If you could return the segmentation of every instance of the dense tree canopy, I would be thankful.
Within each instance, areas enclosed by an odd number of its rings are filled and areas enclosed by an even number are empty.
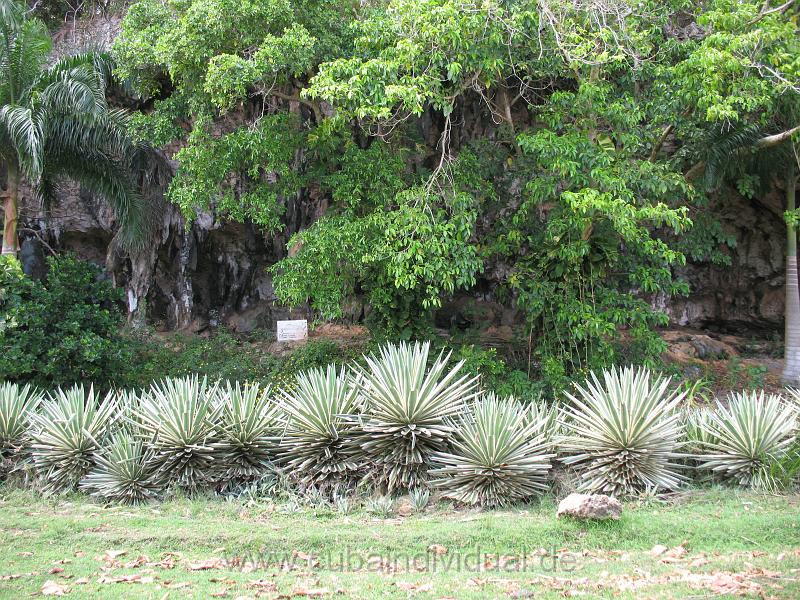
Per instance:
[[[209,208],[230,219],[253,221],[269,233],[284,229],[287,207],[306,198],[322,203],[325,213],[290,239],[288,256],[274,267],[276,292],[289,305],[308,301],[321,317],[337,317],[352,297],[364,298],[381,324],[406,336],[447,296],[491,278],[496,295],[522,308],[540,367],[550,378],[619,357],[625,346],[640,361],[662,350],[652,327],[666,320],[654,307],[656,296],[686,293],[686,284],[674,278],[674,267],[692,258],[725,261],[721,247],[732,242],[707,210],[707,195],[725,183],[748,195],[775,184],[790,163],[800,121],[800,3],[753,0],[669,0],[513,0],[396,0],[357,4],[341,0],[236,2],[229,0],[143,0],[130,7],[114,49],[119,72],[151,106],[134,119],[135,134],[161,146],[180,139],[179,167],[168,194],[189,219]]]

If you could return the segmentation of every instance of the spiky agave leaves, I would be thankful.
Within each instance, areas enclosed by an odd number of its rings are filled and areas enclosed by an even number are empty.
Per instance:
[[[262,389],[258,383],[242,386],[237,382],[232,385],[229,381],[221,392],[222,400],[218,436],[220,440],[217,446],[220,451],[220,468],[217,476],[224,487],[229,487],[253,481],[257,479],[273,468],[272,463],[276,449],[277,411],[277,402],[271,398],[269,386]]]
[[[28,385],[21,386],[17,383],[0,383],[0,459],[11,459],[19,455],[26,442],[31,415],[38,405],[43,395]]]
[[[301,488],[331,489],[341,485],[347,486],[357,476],[360,466],[353,440],[356,427],[353,417],[359,410],[358,394],[344,370],[338,373],[334,365],[329,365],[326,370],[314,369],[298,374],[296,378],[296,385],[290,391],[282,392],[280,402],[283,421],[280,445],[280,462],[291,477],[296,478]]]
[[[1,383],[0,388],[0,481],[6,479],[9,474],[21,469],[27,457],[26,447],[29,443],[29,435],[30,417],[42,399],[42,394],[28,385],[21,386],[14,383]]]
[[[574,467],[580,479],[579,487],[583,492],[628,495],[643,491],[671,490],[681,485],[686,477],[679,473],[682,426],[680,414],[676,409],[685,394],[669,391],[669,379],[651,375],[648,369],[630,367],[603,371],[603,382],[593,373],[583,386],[575,384],[576,395],[566,394],[573,404],[562,412],[563,422],[568,433],[559,440],[560,448],[567,456],[561,461]]]
[[[489,506],[500,506],[531,497],[546,490],[548,473],[551,468],[550,438],[554,422],[549,411],[541,411],[539,406],[532,405],[524,406],[512,398],[501,400],[490,394],[473,404],[459,424],[457,434],[453,440],[451,451],[433,453],[433,459],[440,466],[430,471],[431,475],[439,477],[432,482],[433,486],[442,489],[444,496],[466,504]]]
[[[42,479],[43,489],[46,493],[62,492],[76,489],[80,481],[94,466],[97,452],[118,418],[118,411],[114,396],[111,392],[103,399],[99,398],[91,386],[87,392],[81,384],[65,390],[58,389],[41,404],[40,410],[32,415],[32,455],[35,469]]]
[[[199,379],[196,375],[182,378],[167,378],[152,385],[149,391],[140,397],[138,416],[142,433],[155,453],[154,461],[157,467],[158,476],[169,485],[175,485],[191,490],[211,481],[214,476],[216,447],[217,421],[221,408],[217,395],[218,389],[216,385],[209,385],[206,378]]]
[[[360,445],[367,463],[371,468],[370,479],[389,493],[401,490],[408,490],[426,485],[426,476],[432,453],[445,450],[454,433],[450,421],[462,413],[467,403],[478,395],[478,378],[460,374],[463,360],[449,369],[448,365],[449,355],[440,354],[427,369],[430,343],[385,345],[377,355],[365,356],[366,367],[354,366],[359,387],[365,399],[365,404]]]
[[[772,475],[773,467],[781,462],[796,440],[798,423],[798,410],[778,395],[766,395],[762,392],[753,391],[731,395],[727,406],[718,402],[715,410],[698,424],[703,435],[700,446],[700,468],[734,481],[743,486],[767,489],[773,487]]]
[[[125,428],[113,433],[109,443],[95,457],[96,465],[80,483],[81,490],[87,492],[92,496],[111,503],[135,504],[145,503],[158,497],[162,489],[156,470],[153,451],[147,447],[143,439],[135,435],[129,429]]]

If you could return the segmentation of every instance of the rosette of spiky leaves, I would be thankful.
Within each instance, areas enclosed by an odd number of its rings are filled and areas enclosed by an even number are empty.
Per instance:
[[[773,467],[781,461],[795,442],[797,434],[798,414],[796,407],[788,403],[780,395],[767,395],[763,391],[732,394],[727,406],[718,401],[715,409],[708,418],[699,424],[705,436],[701,446],[700,467],[726,479],[732,480],[743,486],[765,489],[772,489],[774,483],[772,475]]]
[[[167,378],[152,385],[149,391],[140,397],[138,419],[141,424],[141,430],[155,454],[154,461],[157,467],[158,476],[164,480],[166,485],[176,485],[190,490],[212,481],[215,465],[217,422],[222,406],[217,397],[218,385],[209,385],[205,377],[190,376],[182,378]]]
[[[554,422],[547,411],[540,411],[540,407],[532,405],[524,406],[512,398],[499,400],[492,393],[473,404],[458,424],[458,431],[452,442],[452,451],[432,454],[437,467],[431,470],[430,475],[437,477],[431,484],[442,490],[444,496],[465,504],[488,506],[500,506],[529,498],[546,490],[548,474],[554,454],[549,453],[549,439]]]
[[[0,457],[7,459],[17,456],[26,443],[31,414],[35,410],[42,398],[42,394],[28,385],[22,386],[18,384],[5,382],[0,385]]]
[[[478,395],[478,378],[460,374],[464,361],[448,367],[449,354],[440,353],[428,369],[430,343],[421,343],[393,345],[389,344],[381,348],[378,355],[364,356],[366,366],[355,365],[356,380],[365,400],[364,414],[360,442],[364,457],[371,470],[369,477],[375,485],[386,489],[388,493],[415,488],[426,485],[426,476],[432,453],[445,450],[454,432],[450,421],[462,413],[467,403]]]
[[[11,473],[19,469],[27,458],[26,447],[30,442],[28,433],[30,424],[30,416],[41,400],[42,394],[28,385],[22,386],[18,384],[5,382],[0,385],[0,480],[4,480]]]
[[[244,385],[228,383],[220,392],[222,399],[222,407],[219,424],[219,433],[220,467],[218,476],[224,486],[229,487],[254,481],[273,469],[272,463],[276,450],[277,420],[278,404],[272,399],[270,387],[263,388],[257,383]]]
[[[684,436],[686,443],[683,450],[689,455],[697,455],[706,447],[718,439],[712,434],[708,423],[713,417],[714,408],[707,406],[703,406],[684,412]],[[697,456],[690,456],[694,459]]]
[[[344,370],[338,372],[333,364],[324,369],[319,368],[300,373],[296,377],[296,384],[288,391],[280,392],[280,406],[283,420],[280,444],[280,462],[290,476],[296,479],[302,489],[316,488],[327,491],[337,487],[349,485],[358,474],[360,466],[356,447],[353,442],[356,426],[354,417],[359,411],[358,394]]]
[[[80,489],[105,502],[127,504],[141,504],[157,498],[162,490],[157,475],[153,451],[147,447],[143,439],[135,435],[126,427],[112,434],[110,441],[95,456],[95,466],[80,483]]]
[[[545,444],[551,448],[555,445],[557,435],[560,431],[561,425],[558,419],[558,405],[554,403],[550,404],[541,399],[537,399],[523,404],[526,424],[530,423],[533,428],[532,435],[536,437],[541,436]],[[508,399],[510,401],[520,402],[513,396]]]
[[[113,393],[109,393],[104,399],[99,398],[92,387],[86,390],[81,384],[65,390],[59,389],[43,401],[38,412],[32,413],[31,450],[35,470],[42,480],[45,493],[63,492],[76,489],[80,481],[94,466],[97,452],[115,424],[118,414],[117,407]]]
[[[562,411],[563,421],[567,434],[558,440],[560,449],[567,455],[562,461],[574,467],[579,478],[579,489],[591,493],[603,493],[622,496],[644,491],[672,490],[680,486],[687,478],[678,471],[683,467],[679,464],[682,432],[681,414],[676,409],[685,394],[669,390],[669,379],[651,375],[650,371],[644,368],[628,367],[603,371],[603,383],[593,372],[583,385],[575,384],[576,395],[566,394],[573,404]]]

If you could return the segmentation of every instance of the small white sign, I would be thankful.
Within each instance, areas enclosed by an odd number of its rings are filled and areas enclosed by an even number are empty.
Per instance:
[[[307,320],[288,320],[284,321],[277,321],[277,341],[293,341],[306,340],[308,336],[308,327]]]

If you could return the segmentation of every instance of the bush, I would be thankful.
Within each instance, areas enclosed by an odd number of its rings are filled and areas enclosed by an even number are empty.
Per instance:
[[[490,394],[474,404],[460,423],[451,451],[435,453],[432,458],[441,466],[431,471],[431,475],[442,477],[431,484],[443,490],[444,496],[466,504],[493,506],[503,505],[528,498],[547,489],[547,476],[551,467],[550,460],[554,455],[549,453],[549,439],[553,422],[546,411],[539,411],[535,405],[524,406],[512,398],[501,400]]]
[[[798,414],[796,407],[785,402],[783,397],[754,392],[732,394],[727,407],[718,402],[716,410],[707,414],[705,419],[698,421],[697,426],[700,432],[701,468],[736,482],[742,486],[766,489],[773,489],[778,486],[781,464],[796,441]]]
[[[106,437],[118,414],[117,407],[113,394],[101,399],[90,386],[87,392],[82,385],[65,390],[58,389],[43,403],[40,411],[33,414],[32,451],[35,468],[42,481],[44,492],[55,493],[75,490],[84,476],[94,467],[96,455]]]
[[[603,371],[603,383],[593,373],[583,386],[575,384],[577,395],[567,394],[573,405],[564,413],[564,425],[569,433],[560,440],[560,449],[569,455],[562,460],[565,464],[574,466],[580,478],[580,490],[591,493],[602,493],[614,495],[629,495],[641,491],[671,490],[679,486],[686,478],[676,471],[681,467],[676,462],[682,431],[681,414],[676,410],[684,394],[669,391],[669,380],[657,376],[653,378],[647,369],[628,368]]]
[[[297,375],[292,391],[282,392],[281,401],[284,434],[281,440],[281,460],[288,472],[299,484],[302,489],[316,488],[324,491],[335,488],[338,483],[347,484],[354,479],[360,467],[357,448],[354,444],[355,423],[350,417],[358,412],[358,394],[344,370],[338,373],[334,364],[325,369],[314,369]]]
[[[467,402],[478,395],[478,377],[462,374],[463,361],[448,369],[449,355],[440,354],[431,366],[427,368],[430,345],[426,343],[387,345],[381,349],[379,354],[365,357],[366,366],[358,365],[354,367],[358,382],[365,399],[361,448],[374,483],[390,492],[408,490],[426,485],[426,476],[432,453],[444,450],[454,434],[450,420],[461,416]]]
[[[103,278],[101,270],[95,265],[80,261],[69,255],[48,258],[48,273],[41,282],[24,276],[17,259],[4,256],[0,261],[0,346],[4,347],[0,359],[0,379],[25,383],[29,382],[42,387],[54,387],[93,381],[98,387],[106,388],[129,364],[131,355],[128,345],[117,335],[124,318],[121,306],[121,293]]]

